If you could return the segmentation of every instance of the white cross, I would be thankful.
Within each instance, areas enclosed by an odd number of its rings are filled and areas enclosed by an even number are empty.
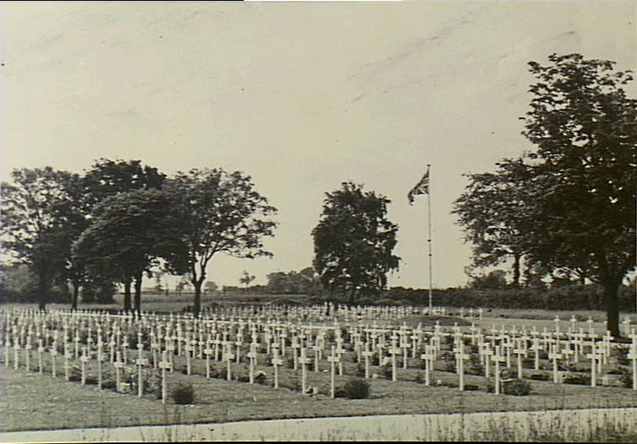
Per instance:
[[[167,385],[166,370],[170,370],[172,372],[173,368],[172,364],[167,358],[167,352],[165,349],[162,353],[162,359],[159,363],[159,368],[161,369],[162,377],[162,404],[166,404],[167,390]]]
[[[306,365],[310,365],[312,363],[312,359],[307,357],[306,354],[306,349],[302,347],[301,351],[301,355],[299,359],[299,363],[301,364],[302,376],[302,393],[304,394],[306,393],[307,371]]]
[[[392,339],[392,346],[388,351],[392,356],[392,381],[397,381],[397,368],[396,355],[400,353],[400,349],[396,346],[396,338]]]
[[[501,391],[501,382],[500,367],[500,363],[505,361],[505,357],[500,355],[500,349],[501,348],[497,347],[494,354],[490,358],[495,364],[495,395],[499,395]]]
[[[271,361],[274,368],[274,389],[278,389],[279,385],[278,384],[278,367],[284,364],[283,360],[281,358],[278,353],[278,347],[273,347],[273,356]]]
[[[460,391],[464,391],[464,360],[470,359],[470,355],[464,353],[464,341],[459,341],[459,347],[455,356],[457,363],[457,368],[459,376],[459,387]]]
[[[335,398],[335,368],[336,364],[340,362],[340,356],[336,354],[335,346],[331,346],[331,356],[326,357],[329,363],[330,361],[331,373],[331,383],[330,394],[331,398]]]

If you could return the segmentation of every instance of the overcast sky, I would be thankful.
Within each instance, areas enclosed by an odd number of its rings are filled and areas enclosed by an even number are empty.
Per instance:
[[[390,286],[427,287],[427,198],[420,196],[411,208],[406,197],[430,163],[435,287],[464,286],[471,252],[450,209],[467,184],[463,174],[490,171],[501,158],[517,156],[531,147],[523,137],[521,117],[528,110],[530,77],[527,64],[531,59],[546,64],[549,53],[582,53],[585,57],[615,60],[621,70],[636,67],[636,2],[411,2],[309,3],[105,2],[3,3],[1,12],[2,76],[1,92],[0,175],[6,181],[14,168],[47,166],[81,173],[98,158],[140,160],[169,175],[196,167],[218,167],[251,175],[258,191],[279,209],[276,237],[266,241],[275,258],[254,260],[214,257],[208,278],[222,285],[238,285],[243,269],[258,277],[254,283],[265,283],[268,272],[298,270],[311,265],[313,254],[311,232],[318,220],[324,195],[349,179],[391,199],[388,218],[399,226],[397,253],[402,259],[400,269],[390,277]]]

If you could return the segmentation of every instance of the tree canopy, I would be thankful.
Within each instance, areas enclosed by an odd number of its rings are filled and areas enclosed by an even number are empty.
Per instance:
[[[0,216],[0,233],[2,237],[2,250],[10,254],[15,259],[27,265],[38,279],[37,291],[40,308],[44,309],[49,297],[49,291],[54,280],[63,274],[69,264],[70,250],[74,235],[81,224],[81,217],[76,212],[74,188],[77,184],[78,176],[65,171],[57,171],[50,167],[31,169],[19,169],[12,172],[12,183],[2,183],[3,194]]]
[[[321,217],[319,222],[312,232],[314,243],[315,256],[313,264],[323,287],[332,293],[336,291],[349,294],[350,303],[354,303],[358,294],[374,294],[386,288],[387,280],[387,273],[398,268],[400,258],[391,253],[396,244],[396,235],[398,227],[385,218],[390,200],[383,196],[378,196],[372,191],[364,192],[361,185],[350,182],[344,182],[339,190],[326,194]]]
[[[516,250],[528,258],[529,263],[549,271],[573,272],[599,283],[603,289],[607,312],[608,328],[614,336],[619,336],[617,300],[620,285],[629,272],[635,268],[636,252],[635,238],[636,234],[637,101],[628,97],[622,87],[633,79],[630,71],[614,72],[614,62],[602,60],[586,60],[580,54],[560,55],[552,54],[547,66],[530,61],[530,70],[537,80],[530,88],[532,98],[523,133],[537,148],[516,161],[504,161],[496,174],[471,175],[469,189],[456,203],[456,209],[478,256],[485,250],[490,254]],[[499,226],[497,233],[505,236],[492,236],[492,226]]]
[[[242,258],[251,258],[273,255],[264,248],[263,237],[272,236],[276,223],[268,218],[277,212],[276,208],[268,204],[268,200],[256,191],[250,177],[238,171],[229,173],[221,169],[192,169],[187,173],[179,172],[163,186],[171,194],[173,203],[171,209],[178,217],[178,225],[181,235],[182,247],[179,252],[168,259],[168,268],[178,274],[187,273],[195,290],[193,312],[197,317],[201,309],[201,289],[206,277],[206,267],[214,255],[221,253]]]

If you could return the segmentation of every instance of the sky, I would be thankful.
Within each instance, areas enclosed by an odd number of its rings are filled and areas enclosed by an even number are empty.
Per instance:
[[[254,284],[265,284],[267,273],[297,271],[311,265],[314,253],[311,232],[319,220],[325,193],[338,189],[343,181],[352,181],[391,200],[387,218],[399,226],[396,254],[401,257],[400,270],[389,275],[389,286],[428,288],[427,235],[427,197],[419,195],[411,207],[406,196],[431,163],[430,189],[434,288],[465,286],[472,250],[450,209],[467,185],[465,174],[493,171],[498,160],[519,156],[532,147],[521,134],[523,123],[520,119],[530,108],[528,61],[548,64],[549,54],[581,53],[587,58],[614,60],[619,70],[635,69],[637,51],[636,2],[571,2],[421,1],[415,2],[3,2],[0,11],[1,82],[0,87],[0,178],[7,182],[13,169],[47,167],[82,173],[99,158],[139,160],[169,175],[194,168],[220,167],[228,171],[240,170],[251,176],[257,190],[279,209],[275,236],[264,243],[275,257],[250,260],[216,255],[208,268],[209,279],[220,285],[238,285],[244,269],[256,277]],[[635,97],[635,85],[626,88]]]

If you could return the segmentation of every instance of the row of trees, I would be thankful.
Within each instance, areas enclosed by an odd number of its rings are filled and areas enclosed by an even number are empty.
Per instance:
[[[83,176],[50,168],[16,170],[12,172],[12,183],[3,183],[1,222],[2,249],[16,260],[27,265],[37,278],[40,309],[45,307],[53,284],[60,281],[69,282],[73,287],[73,308],[77,307],[79,290],[96,282],[116,282],[124,285],[124,310],[130,310],[134,290],[134,309],[140,310],[142,281],[152,268],[159,266],[174,274],[187,276],[195,290],[193,310],[197,316],[201,308],[201,292],[210,259],[219,253],[248,258],[272,255],[264,247],[262,239],[273,234],[276,223],[269,218],[278,211],[255,190],[251,178],[240,172],[227,173],[221,169],[196,169],[170,177],[138,161],[100,159]]]
[[[532,95],[531,109],[523,119],[525,124],[524,136],[538,148],[515,159],[505,159],[497,163],[495,172],[468,175],[469,183],[466,191],[454,204],[454,210],[466,232],[466,239],[473,244],[473,266],[478,267],[491,266],[507,262],[512,264],[513,286],[519,287],[522,281],[531,282],[533,277],[551,275],[558,279],[596,282],[602,287],[607,311],[608,328],[614,336],[619,336],[618,291],[623,281],[636,266],[637,100],[628,97],[622,86],[633,80],[630,71],[615,72],[611,61],[587,60],[578,54],[559,56],[554,54],[549,57],[550,64],[546,67],[531,61],[529,69],[538,81],[529,88]]]

